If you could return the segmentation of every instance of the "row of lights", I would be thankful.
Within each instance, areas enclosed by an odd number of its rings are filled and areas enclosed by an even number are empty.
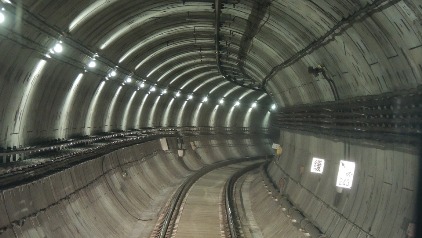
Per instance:
[[[117,76],[117,72],[115,68],[107,75],[106,79],[112,78]],[[88,63],[88,67],[90,68],[94,68],[96,66],[95,59],[98,55],[96,53],[93,60]],[[125,80],[123,84],[124,86],[125,82],[127,84],[134,82],[131,76],[128,76]],[[149,94],[156,91],[157,91],[156,85],[152,85],[149,89],[148,95]],[[145,81],[143,81],[139,83],[138,90],[141,88],[145,88]],[[164,95],[168,93],[168,89],[162,89],[160,95]],[[190,94],[186,97],[186,101],[192,100],[194,95]],[[176,93],[175,91],[175,97],[177,98],[181,96],[181,92],[177,91]],[[208,101],[208,97],[206,96],[202,98],[202,103],[204,103]],[[257,107],[257,103],[255,102],[251,104],[251,108],[255,108]],[[218,101],[220,105],[224,104],[224,100],[223,98]],[[276,108],[276,104],[272,104],[271,109],[271,110],[275,110]],[[240,106],[240,101],[236,101],[234,105],[235,106]]]
[[[50,58],[54,55],[61,54],[64,50],[63,42],[59,39],[48,51],[45,55],[45,57]],[[97,67],[97,63],[96,59],[98,56],[97,52],[90,60],[86,65],[85,72],[87,71],[87,68],[90,69]],[[116,67],[109,72],[105,78],[107,80],[114,78],[118,75]],[[0,15],[0,24],[4,22],[6,18],[5,13],[5,8],[1,8]],[[128,75],[125,79],[122,85],[129,84],[133,82],[132,76]],[[157,90],[156,85],[150,86],[148,94]],[[138,86],[138,90],[146,86],[145,81],[141,81]],[[168,93],[167,89],[162,89],[160,96]],[[189,94],[186,100],[193,100],[193,94]],[[208,97],[206,95],[202,100],[203,104],[208,101]],[[257,103],[255,102],[251,104],[251,108],[257,108]],[[181,95],[180,91],[175,92],[175,97],[180,97]],[[220,105],[224,104],[224,97],[218,101]],[[235,101],[234,107],[240,106],[240,101]],[[271,110],[275,110],[277,105],[273,104],[271,107]]]
[[[60,53],[63,51],[62,41],[60,41],[49,51],[51,54]],[[113,78],[117,76],[117,70],[113,68],[108,74],[106,78],[108,80],[109,78]],[[93,59],[89,62],[87,66],[90,68],[94,68],[96,67],[96,63],[95,58],[99,55],[95,54]],[[129,76],[125,79],[124,83],[128,83],[126,84],[132,83],[133,80],[131,76]],[[154,92],[157,90],[155,85],[151,86],[148,93]],[[145,83],[143,80],[139,85],[138,90],[145,87]],[[160,95],[164,95],[168,93],[167,89],[162,89]],[[181,95],[180,91],[175,92],[175,97],[180,97]],[[251,108],[255,108],[257,107],[257,103],[255,102],[251,104]],[[206,95],[202,100],[203,103],[208,101],[208,97]],[[193,99],[193,95],[189,94],[186,100],[189,100]],[[272,111],[276,109],[276,105],[274,103],[271,107]],[[224,99],[220,99],[219,102],[220,105],[224,104]],[[240,106],[240,102],[236,101],[234,105],[235,106]]]

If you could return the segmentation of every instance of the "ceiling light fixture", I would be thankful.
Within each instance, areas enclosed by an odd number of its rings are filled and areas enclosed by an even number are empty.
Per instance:
[[[208,101],[208,97],[204,97],[202,101],[203,102],[207,102]]]
[[[255,108],[257,105],[257,103],[255,101],[253,104],[252,102],[251,108]]]
[[[272,104],[271,109],[274,110],[276,109],[276,104]]]
[[[238,102],[237,100],[235,103],[235,106],[239,106],[240,104],[239,100]]]
[[[114,77],[117,76],[117,72],[114,68],[109,74],[110,77]]]
[[[179,93],[178,91],[176,94],[176,97],[180,97],[181,95],[180,91]]]
[[[219,100],[219,104],[222,104],[220,105],[224,104],[224,99],[223,98]]]
[[[91,60],[88,64],[88,67],[91,68],[95,68],[97,64],[96,63],[95,59]]]
[[[60,40],[59,42],[57,42],[53,48],[53,51],[56,53],[61,53],[63,52],[63,48],[62,43]]]
[[[5,20],[6,17],[5,16],[1,11],[0,14],[0,24],[2,24]]]

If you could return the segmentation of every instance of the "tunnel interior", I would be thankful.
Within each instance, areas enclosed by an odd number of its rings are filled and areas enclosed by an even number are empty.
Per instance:
[[[419,177],[422,165],[419,161],[422,129],[422,2],[418,0],[317,0],[155,0],[133,1],[101,0],[50,0],[40,1],[0,0],[0,237],[155,237],[162,212],[183,182],[203,169],[219,163],[247,158],[265,159],[268,163],[242,177],[235,191],[246,199],[242,225],[258,228],[248,230],[250,237],[416,237]]]

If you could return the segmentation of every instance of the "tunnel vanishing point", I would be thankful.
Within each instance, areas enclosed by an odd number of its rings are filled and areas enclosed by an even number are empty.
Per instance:
[[[102,0],[46,0],[40,1],[0,0],[0,238],[19,237],[180,237],[228,237],[407,238],[418,237],[421,165],[420,161],[422,125],[422,0]]]

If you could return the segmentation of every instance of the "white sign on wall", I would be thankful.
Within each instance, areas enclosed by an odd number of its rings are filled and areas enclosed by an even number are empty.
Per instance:
[[[340,160],[339,170],[337,178],[336,186],[338,187],[345,188],[351,188],[352,186],[353,179],[355,168],[355,162]]]
[[[166,138],[161,138],[160,141],[161,146],[164,151],[168,151],[169,149],[168,144]]]
[[[311,172],[313,173],[317,173],[322,174],[323,172],[325,161],[324,159],[316,158],[314,157],[312,161],[311,168]]]

